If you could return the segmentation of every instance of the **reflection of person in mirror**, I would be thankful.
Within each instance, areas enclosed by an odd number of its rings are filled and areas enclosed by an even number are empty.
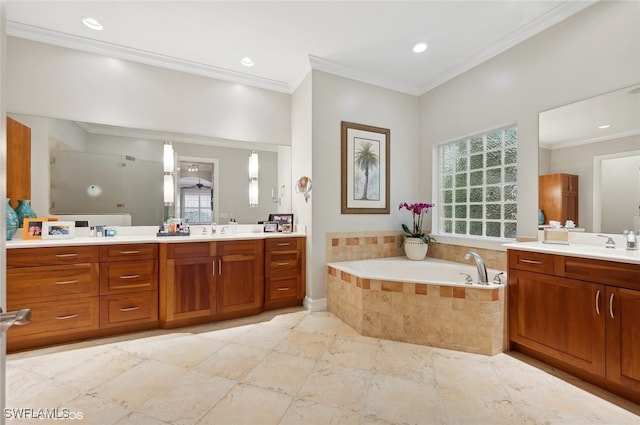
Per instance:
[[[31,236],[41,236],[41,223],[37,222],[34,222],[29,224],[28,231],[28,235]]]

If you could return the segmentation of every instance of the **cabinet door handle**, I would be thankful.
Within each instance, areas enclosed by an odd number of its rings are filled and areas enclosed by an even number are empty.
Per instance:
[[[120,254],[125,254],[123,255],[132,254],[136,254],[141,252],[138,250],[128,250],[126,251],[120,251]]]
[[[132,279],[139,278],[140,276],[139,274],[136,274],[132,275],[124,275],[120,276],[120,279]]]
[[[133,307],[120,308],[121,313],[122,312],[126,312],[133,311],[140,309],[140,307],[138,306],[131,306]]]
[[[58,285],[63,285],[76,283],[79,281],[77,280],[69,280],[65,281],[56,281],[55,284]]]
[[[528,264],[541,265],[542,263],[541,261],[533,260],[524,259],[520,259],[520,262],[523,263]]]
[[[600,290],[598,290],[596,294],[595,301],[595,308],[597,315],[600,315],[599,302],[600,294]]]
[[[290,287],[286,287],[282,288],[277,288],[277,291],[286,291],[290,289]]]
[[[614,296],[613,292],[610,296],[609,304],[610,316],[612,319],[616,319],[615,318],[613,310],[613,306]]]
[[[220,258],[218,261],[218,274],[221,275],[222,273],[222,262]]]
[[[65,320],[75,318],[79,316],[79,314],[70,314],[72,315],[60,316],[56,317],[56,320]]]
[[[80,255],[77,253],[67,253],[65,254],[55,254],[55,257],[60,258],[74,257]]]
[[[212,275],[215,276],[216,274],[216,262],[214,259],[212,262]]]

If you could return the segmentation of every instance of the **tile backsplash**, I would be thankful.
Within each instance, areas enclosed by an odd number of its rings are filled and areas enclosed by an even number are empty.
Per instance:
[[[364,232],[343,232],[326,234],[326,262],[346,261],[373,258],[391,257],[404,255],[402,243],[404,235],[396,231],[366,231]],[[436,258],[463,263],[471,263],[463,259],[464,255],[471,250],[476,251],[484,260],[488,268],[506,271],[507,263],[506,251],[470,247],[461,245],[444,244],[437,242],[430,242],[427,257]]]

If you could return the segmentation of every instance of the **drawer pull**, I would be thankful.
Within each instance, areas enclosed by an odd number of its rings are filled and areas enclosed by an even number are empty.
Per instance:
[[[70,314],[72,315],[60,316],[56,317],[56,320],[65,320],[75,318],[79,316],[79,314]]]
[[[139,274],[136,274],[132,275],[126,275],[120,276],[120,279],[132,279],[139,278],[140,276]]]
[[[276,264],[278,265],[276,266],[284,266],[289,265],[289,262],[281,262]]]
[[[277,291],[286,291],[290,289],[290,287],[286,287],[282,288],[277,288]]]
[[[596,294],[595,301],[595,308],[597,315],[600,315],[599,302],[600,294],[600,290],[598,290]]]
[[[289,243],[279,243],[276,245],[281,246],[288,246],[291,244]]]
[[[55,284],[58,285],[63,285],[76,283],[79,281],[77,280],[69,280],[65,281],[56,281]]]
[[[609,306],[610,312],[610,317],[613,319],[615,319],[614,313],[613,311],[613,307],[614,295],[613,292],[610,296]]]
[[[523,263],[528,264],[541,265],[542,263],[541,261],[533,260],[524,259],[520,259],[520,262]]]
[[[68,253],[64,254],[55,254],[55,257],[59,258],[63,258],[74,257],[80,255],[77,253]]]
[[[138,306],[131,306],[133,307],[120,308],[120,311],[123,312],[127,312],[134,311],[140,309],[140,307]]]
[[[127,251],[120,251],[120,254],[125,254],[123,255],[132,254],[137,254],[141,252],[138,250],[129,250]]]

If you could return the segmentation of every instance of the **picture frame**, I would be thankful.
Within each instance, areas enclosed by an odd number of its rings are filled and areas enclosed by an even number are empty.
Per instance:
[[[282,214],[277,213],[273,214],[269,214],[269,218],[268,221],[278,223],[278,231],[283,231],[282,228],[283,225],[286,224],[290,225],[292,229],[293,227],[294,215],[291,213],[286,213]]]
[[[291,233],[292,231],[292,224],[287,223],[283,223],[281,226],[281,231],[284,233]]]
[[[390,214],[390,130],[378,127],[342,121],[341,126],[341,214]]]
[[[277,232],[278,230],[278,223],[274,221],[267,221],[263,223],[264,227],[264,232],[268,233],[271,232]]]
[[[48,222],[58,221],[58,218],[52,217],[38,217],[34,218],[24,218],[23,222],[22,235],[22,240],[37,240],[42,239],[43,223]]]
[[[75,234],[75,222],[69,221],[47,221],[43,222],[42,231],[42,239],[70,239],[74,238]]]

